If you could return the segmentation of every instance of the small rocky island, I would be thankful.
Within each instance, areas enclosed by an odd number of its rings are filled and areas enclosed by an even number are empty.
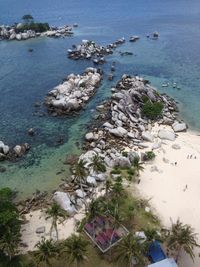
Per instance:
[[[73,34],[72,29],[72,27],[66,25],[62,27],[50,27],[48,23],[35,22],[33,17],[30,15],[24,15],[22,18],[22,22],[20,23],[16,23],[12,26],[0,25],[0,40],[19,40],[17,41],[26,40],[31,38],[35,38],[41,36],[53,37],[57,38],[62,37],[69,36]]]
[[[18,145],[13,146],[15,147],[10,147],[6,144],[3,143],[5,142],[0,141],[0,161],[8,160],[13,161],[14,161],[18,158],[23,156],[30,148],[30,145],[27,143],[22,144]],[[1,173],[1,169],[0,171]]]
[[[96,90],[99,86],[102,78],[101,75],[96,68],[87,68],[83,74],[81,75],[70,74],[63,83],[57,86],[52,90],[48,94],[45,100],[45,103],[49,112],[50,113],[55,116],[60,115],[66,115],[79,110],[83,108],[83,107],[89,100],[94,94]]]
[[[88,60],[92,59],[94,64],[101,64],[105,63],[105,56],[113,53],[113,49],[117,48],[117,47],[125,42],[125,38],[122,37],[114,42],[106,46],[102,46],[98,44],[97,45],[94,41],[86,40],[82,40],[82,43],[78,45],[75,45],[71,48],[73,49],[68,49],[68,58],[75,60],[84,59],[88,59]]]

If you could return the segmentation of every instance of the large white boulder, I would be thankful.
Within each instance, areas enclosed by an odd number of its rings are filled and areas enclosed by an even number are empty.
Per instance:
[[[9,40],[14,40],[16,37],[16,33],[12,33],[9,38]]]
[[[94,139],[94,134],[91,132],[90,132],[85,135],[85,139],[88,141],[93,141]]]
[[[20,145],[16,145],[13,149],[17,156],[20,156],[22,152],[22,147]]]
[[[187,129],[187,125],[184,123],[183,123],[176,122],[172,124],[172,127],[175,132],[180,132],[188,130]]]
[[[92,176],[95,177],[96,181],[102,182],[106,180],[107,178],[107,174],[105,173],[93,173]]]
[[[136,138],[135,137],[135,134],[132,132],[128,132],[127,136],[132,139]]]
[[[103,125],[103,127],[111,129],[115,128],[114,127],[111,123],[107,122],[106,121]]]
[[[58,192],[55,192],[53,196],[53,200],[60,205],[61,208],[68,212],[69,215],[74,215],[72,214],[76,213],[76,210],[73,204],[71,203],[69,195],[67,193],[56,191]]]
[[[27,33],[22,33],[21,36],[22,40],[25,40],[29,38],[29,34],[26,32]]]
[[[143,141],[144,140],[149,142],[153,142],[154,140],[154,136],[148,131],[143,131],[142,134]]]
[[[9,146],[5,145],[1,140],[0,143],[0,152],[4,153],[2,154],[7,154],[9,151]]]
[[[107,155],[104,159],[105,164],[109,167],[112,168],[115,166],[115,161],[109,157]]]
[[[22,28],[24,24],[22,23],[18,23],[16,27],[18,29]]]
[[[158,136],[160,139],[174,141],[175,139],[175,133],[172,131],[163,129],[159,131]]]
[[[84,161],[89,164],[89,162],[90,164],[93,158],[96,154],[96,152],[92,150],[90,150],[88,151],[84,154],[82,154],[79,158],[79,159]]]
[[[88,176],[86,179],[86,181],[89,185],[96,186],[97,184],[95,177],[91,176]]]
[[[130,161],[128,157],[121,156],[121,157],[116,158],[117,164],[119,166],[123,168],[130,167],[131,167],[131,165]]]
[[[77,196],[80,198],[84,198],[86,195],[86,194],[83,190],[79,189],[78,189],[75,191]]]
[[[109,128],[109,132],[114,135],[118,137],[123,137],[127,135],[128,131],[122,127],[116,127],[118,128],[110,129]]]
[[[3,145],[5,146],[1,149],[3,149],[3,153],[6,154],[8,154],[9,150],[9,146],[7,145]]]
[[[17,34],[16,35],[16,39],[20,41],[22,38],[21,33]]]
[[[77,99],[75,97],[74,99],[70,99],[66,104],[66,107],[72,110],[76,110],[80,108],[80,105]]]

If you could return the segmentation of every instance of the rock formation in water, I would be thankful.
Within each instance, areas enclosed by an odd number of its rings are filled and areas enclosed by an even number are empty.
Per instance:
[[[45,100],[45,103],[49,112],[54,115],[65,115],[79,110],[83,108],[84,106],[94,94],[96,90],[99,86],[101,81],[101,74],[98,73],[97,69],[93,68],[87,68],[83,74],[81,75],[70,74],[63,83],[57,86],[52,90],[48,94]]]

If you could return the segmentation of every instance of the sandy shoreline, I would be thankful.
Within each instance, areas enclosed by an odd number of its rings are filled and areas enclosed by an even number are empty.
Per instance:
[[[196,233],[200,233],[200,217],[198,211],[198,205],[200,201],[200,137],[198,132],[189,131],[185,133],[178,133],[175,141],[157,140],[162,142],[161,148],[154,150],[156,157],[153,162],[145,164],[145,169],[140,178],[141,180],[140,184],[136,186],[141,195],[148,199],[151,198],[150,203],[157,213],[164,225],[167,227],[171,225],[171,220],[176,221],[178,217],[184,223],[190,224],[194,228]],[[37,210],[26,215],[27,223],[23,225],[22,232],[22,241],[28,245],[28,247],[21,250],[22,254],[35,249],[35,244],[44,236],[50,238],[49,232],[51,224],[51,220],[45,220],[46,216],[44,212]],[[82,219],[85,215],[82,213],[77,213],[74,218],[67,219],[64,223],[58,225],[59,239],[65,239],[75,232],[75,222]],[[179,267],[199,267],[200,265],[199,251],[197,249],[195,252],[196,256],[194,264],[188,257],[183,255],[181,258],[182,261]],[[36,234],[36,229],[41,226],[45,226],[45,234]],[[157,126],[152,129],[152,134],[156,136],[159,129],[169,127],[161,126]],[[145,142],[148,147],[146,150],[150,150],[153,144],[149,142]],[[171,146],[177,144],[180,148],[176,149]],[[145,150],[140,150],[140,152],[144,152]]]
[[[26,219],[28,222],[23,225],[21,230],[22,236],[22,242],[27,244],[27,247],[21,248],[20,251],[23,254],[27,253],[28,251],[32,251],[36,250],[35,244],[36,245],[44,236],[47,240],[51,238],[50,235],[51,219],[46,220],[47,214],[46,216],[45,211],[37,210],[26,214]],[[58,235],[59,239],[65,239],[69,237],[72,233],[76,232],[76,221],[80,221],[84,218],[84,214],[80,212],[73,217],[69,218],[66,220],[61,224],[58,223]],[[36,229],[44,226],[45,228],[45,232],[40,234],[36,234]],[[56,240],[56,235],[55,230],[52,234],[52,239]]]
[[[189,131],[185,133],[179,133],[175,141],[174,142],[168,141],[164,141],[161,148],[155,151],[156,155],[156,158],[152,164],[146,164],[144,172],[141,175],[141,182],[137,187],[140,193],[144,196],[151,199],[150,203],[156,210],[164,225],[169,227],[171,223],[171,219],[175,222],[179,218],[184,223],[190,224],[194,228],[196,233],[200,234],[200,218],[199,213],[200,191],[200,137],[197,132]],[[199,267],[200,265],[199,250],[195,250],[196,257],[194,263],[186,256],[181,257],[182,262],[180,263],[180,267]],[[172,148],[173,143],[179,145],[181,149],[176,149]],[[157,166],[158,171],[152,171],[152,166]],[[168,159],[169,163],[165,163]],[[176,161],[178,165],[174,165]],[[199,243],[200,241],[200,235],[199,237]]]
[[[25,215],[26,223],[23,224],[21,230],[22,237],[21,238],[22,242],[26,244],[26,246],[24,247],[20,247],[20,252],[21,254],[25,254],[29,251],[33,251],[37,249],[35,246],[38,242],[42,240],[43,236],[46,239],[51,239],[51,238],[56,241],[56,232],[54,231],[53,230],[52,237],[50,235],[50,231],[52,219],[51,218],[47,219],[46,210],[44,209],[42,210],[38,210],[32,211],[28,213]],[[60,240],[64,240],[71,236],[71,234],[76,233],[77,229],[77,223],[82,221],[82,219],[86,216],[85,214],[85,210],[86,209],[82,208],[72,217],[66,218],[66,219],[63,223],[59,223],[59,221],[57,225],[58,229],[58,239]],[[97,198],[98,197],[102,195],[105,194],[105,190],[104,190],[100,187],[101,188],[97,188],[95,193]],[[44,233],[36,234],[36,230],[41,227],[45,227],[45,229]]]

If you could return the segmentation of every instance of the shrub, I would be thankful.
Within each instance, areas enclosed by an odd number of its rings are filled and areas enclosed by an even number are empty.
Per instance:
[[[146,101],[148,102],[145,102],[143,107],[142,110],[142,114],[148,118],[153,120],[154,119],[158,118],[162,113],[163,108],[163,104],[161,102],[157,102],[153,103],[150,101]]]
[[[144,95],[142,97],[142,101],[145,103],[149,101],[149,100],[148,96]]]
[[[130,175],[135,175],[135,170],[132,168],[131,168],[127,170],[127,173]]]
[[[122,156],[127,157],[128,157],[128,152],[127,151],[123,151],[122,154]]]
[[[154,152],[153,151],[149,151],[145,153],[144,159],[147,160],[153,160],[155,157],[156,156]]]
[[[19,244],[20,240],[20,230],[22,222],[21,222],[18,210],[13,200],[14,194],[9,188],[4,188],[0,190],[0,251],[9,256],[10,260],[17,252],[17,248]]]
[[[85,88],[86,86],[86,82],[81,82],[83,83],[80,83],[79,87]]]
[[[48,31],[50,28],[48,23],[38,23],[33,22],[29,23],[26,23],[21,26],[17,31],[18,32],[22,32],[28,30],[32,30],[36,32],[41,32],[39,33],[43,32]]]
[[[25,15],[21,18],[24,20],[33,20],[33,19],[32,15],[28,14]]]

